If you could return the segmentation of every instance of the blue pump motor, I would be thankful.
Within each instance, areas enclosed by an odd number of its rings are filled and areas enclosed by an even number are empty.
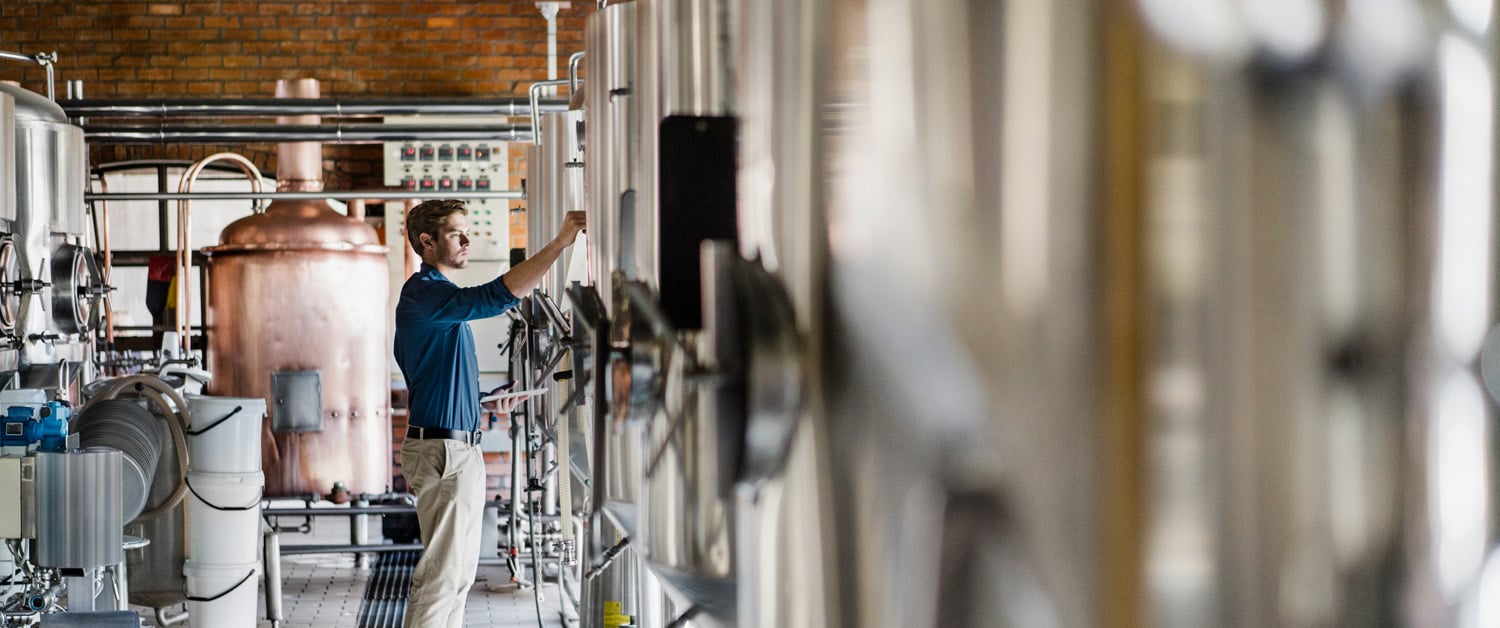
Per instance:
[[[66,450],[66,442],[71,409],[63,403],[54,401],[42,406],[16,405],[8,408],[6,415],[0,419],[0,446],[29,446],[35,443],[40,443],[39,450],[50,452],[62,452]]]

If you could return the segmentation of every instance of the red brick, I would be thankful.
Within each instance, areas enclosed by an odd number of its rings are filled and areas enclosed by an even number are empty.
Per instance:
[[[180,15],[183,11],[183,6],[179,4],[154,3],[149,5],[148,9],[149,13],[156,15]]]

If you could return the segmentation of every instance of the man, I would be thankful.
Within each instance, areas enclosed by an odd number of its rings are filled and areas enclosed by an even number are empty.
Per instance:
[[[416,497],[420,531],[425,550],[414,572],[404,625],[408,628],[462,627],[466,595],[475,579],[479,554],[485,483],[484,465],[478,442],[480,395],[474,339],[467,321],[499,315],[519,302],[515,295],[529,293],[586,224],[584,212],[568,212],[557,236],[542,249],[493,280],[476,287],[462,288],[451,282],[452,273],[468,265],[468,222],[463,201],[433,200],[415,206],[405,220],[408,239],[424,261],[420,269],[404,284],[396,311],[395,356],[409,389],[409,426],[402,447],[402,468],[410,489]],[[498,411],[509,411],[514,401],[498,406]]]

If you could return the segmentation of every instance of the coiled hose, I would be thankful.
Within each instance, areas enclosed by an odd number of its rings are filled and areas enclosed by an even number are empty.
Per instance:
[[[120,394],[128,391],[147,399],[156,409],[161,418],[167,423],[178,459],[179,481],[172,494],[163,502],[142,512],[128,523],[138,523],[158,517],[170,511],[182,502],[187,492],[186,479],[189,467],[189,454],[185,432],[191,427],[191,419],[187,405],[180,395],[164,381],[156,377],[147,375],[132,375],[113,380],[102,390],[92,397],[80,410],[80,414],[88,412],[95,404],[117,398]]]

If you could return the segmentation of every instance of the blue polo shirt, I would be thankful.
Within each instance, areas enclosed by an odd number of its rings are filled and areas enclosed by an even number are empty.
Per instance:
[[[479,372],[474,337],[467,321],[498,316],[519,302],[499,277],[479,286],[463,288],[454,284],[435,268],[426,263],[404,284],[396,310],[394,354],[409,389],[409,425],[473,432],[478,429],[480,410]]]

